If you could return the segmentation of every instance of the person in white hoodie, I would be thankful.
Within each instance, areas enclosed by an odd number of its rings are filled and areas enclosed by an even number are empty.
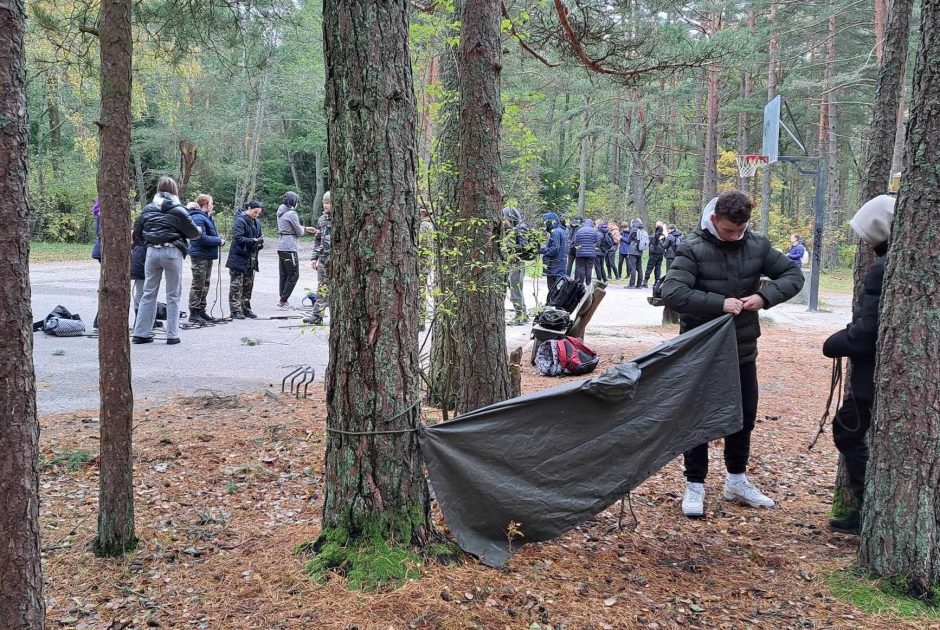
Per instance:
[[[709,203],[703,211],[700,228],[680,247],[662,285],[662,298],[666,306],[680,313],[680,331],[684,333],[726,314],[734,315],[740,374],[728,374],[740,382],[740,389],[729,381],[729,392],[741,393],[742,405],[742,429],[724,438],[724,457],[727,473],[723,497],[754,507],[773,507],[775,503],[752,484],[746,474],[750,454],[751,434],[755,426],[758,405],[757,342],[760,335],[759,310],[768,309],[792,298],[800,291],[804,282],[803,274],[786,255],[772,246],[765,235],[748,230],[754,202],[743,192],[732,190],[723,193]],[[705,480],[708,470],[708,444],[704,443],[684,454],[686,486],[682,509],[686,517],[704,516]],[[761,288],[761,275],[769,277],[772,281]]]
[[[277,223],[279,234],[277,249],[279,262],[279,308],[292,308],[289,299],[299,279],[299,266],[297,238],[307,234],[314,234],[317,230],[313,227],[306,227],[301,224],[296,208],[299,203],[299,197],[296,192],[288,191],[282,196],[282,202],[277,211]]]

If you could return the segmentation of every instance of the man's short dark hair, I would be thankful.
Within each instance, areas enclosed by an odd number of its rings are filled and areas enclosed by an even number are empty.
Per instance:
[[[741,225],[750,221],[754,203],[749,196],[742,192],[737,190],[730,190],[719,195],[715,208],[715,214],[718,218],[727,220],[737,225]]]

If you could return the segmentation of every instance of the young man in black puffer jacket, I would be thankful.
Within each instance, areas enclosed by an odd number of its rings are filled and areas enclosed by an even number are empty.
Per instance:
[[[851,324],[828,338],[823,347],[823,355],[832,358],[848,357],[851,362],[851,379],[848,393],[839,410],[833,426],[833,441],[844,458],[849,490],[854,508],[844,517],[830,520],[830,529],[837,532],[858,535],[860,529],[865,477],[869,453],[866,436],[871,424],[875,389],[874,380],[879,322],[879,313],[889,242],[894,214],[895,199],[887,195],[881,195],[865,203],[851,220],[850,225],[859,237],[874,248],[878,258],[866,273],[864,280],[864,291],[854,311]]]
[[[728,500],[737,500],[753,507],[774,507],[774,502],[749,482],[746,473],[750,450],[751,433],[755,425],[758,402],[758,386],[756,366],[757,340],[760,335],[759,310],[770,308],[790,299],[799,293],[804,281],[803,274],[783,253],[772,247],[766,236],[747,230],[754,202],[741,191],[727,191],[705,206],[699,230],[680,246],[662,287],[662,298],[666,306],[680,313],[680,330],[686,332],[728,313],[735,316],[743,413],[742,430],[725,438],[724,457],[728,474],[724,486],[724,497]],[[708,446],[707,442],[685,453],[686,489],[682,505],[683,513],[691,518],[704,515],[704,484],[708,466]],[[773,281],[761,289],[761,275],[767,276]]]

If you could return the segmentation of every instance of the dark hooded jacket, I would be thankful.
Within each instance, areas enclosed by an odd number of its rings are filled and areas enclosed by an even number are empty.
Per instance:
[[[664,243],[664,257],[669,260],[673,260],[676,256],[679,245],[684,236],[683,232],[678,228],[672,230],[666,235]]]
[[[862,295],[857,306],[854,310],[851,324],[846,328],[834,334],[827,339],[823,347],[823,354],[829,358],[848,357],[852,363],[851,379],[850,383],[853,396],[863,401],[873,401],[875,392],[874,379],[879,322],[879,314],[887,257],[883,253],[865,274]]]
[[[566,230],[560,226],[559,219],[555,213],[545,213],[543,217],[549,237],[547,243],[540,249],[540,253],[543,257],[544,275],[549,276],[565,276],[567,272],[567,255],[569,245]]]
[[[665,252],[665,237],[663,233],[663,229],[661,226],[657,226],[653,234],[650,238],[649,245],[649,254],[651,258],[662,258]]]
[[[259,270],[256,252],[261,248],[261,244],[257,243],[256,239],[262,238],[261,222],[251,218],[244,212],[240,212],[235,218],[233,228],[233,238],[226,263],[226,267],[234,271],[246,274]]]
[[[189,248],[189,254],[191,257],[212,260],[216,260],[219,255],[219,247],[222,243],[222,240],[211,216],[201,209],[194,209],[189,211],[194,223],[202,229],[202,233],[201,237],[192,241]]]
[[[200,237],[201,233],[186,209],[182,207],[174,196],[164,193],[158,193],[151,204],[148,204],[135,222],[133,231],[135,237],[144,241],[149,245],[171,244],[181,251],[184,257],[187,255],[189,247],[188,239],[196,239]]]
[[[770,308],[788,300],[798,294],[804,282],[804,275],[783,253],[773,247],[765,236],[748,230],[739,241],[722,241],[709,232],[700,228],[681,245],[662,286],[662,298],[666,306],[680,313],[680,329],[683,333],[724,315],[724,299],[729,298],[741,298],[757,294],[764,299],[764,308]],[[761,334],[758,311],[743,311],[735,320],[739,360],[743,364],[755,361],[757,356],[757,340]],[[773,281],[760,289],[761,275],[767,275]]]
[[[132,240],[131,259],[131,280],[145,280],[145,267],[147,246],[145,242],[134,236]]]

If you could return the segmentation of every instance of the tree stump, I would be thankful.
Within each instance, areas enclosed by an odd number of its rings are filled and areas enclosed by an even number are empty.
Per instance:
[[[519,346],[509,354],[509,365],[511,392],[511,397],[516,397],[521,396],[522,392],[521,383],[521,368],[523,352],[523,347]]]

